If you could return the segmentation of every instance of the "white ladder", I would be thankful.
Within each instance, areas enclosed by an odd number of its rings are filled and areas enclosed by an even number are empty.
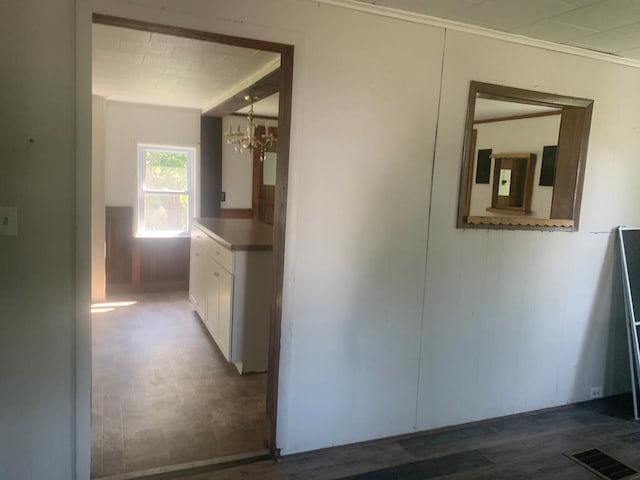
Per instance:
[[[640,322],[636,321],[630,272],[630,266],[634,277],[638,277],[636,289],[640,289],[640,228],[622,227],[618,227],[620,250],[622,278],[624,294],[629,355],[630,366],[631,386],[633,395],[634,415],[635,420],[640,420],[640,415],[638,407],[638,391],[640,375],[640,344],[639,340],[640,330]],[[637,236],[638,247],[631,247],[632,243],[635,239],[628,238],[632,236]],[[625,245],[625,235],[627,238],[628,246]],[[636,293],[640,294],[640,290]],[[640,303],[638,307],[640,310]]]

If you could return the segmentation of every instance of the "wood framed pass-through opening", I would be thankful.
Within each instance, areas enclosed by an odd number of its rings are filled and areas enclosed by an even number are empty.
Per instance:
[[[276,444],[280,347],[285,243],[289,159],[293,66],[294,46],[279,43],[196,30],[94,13],[92,17],[93,23],[169,35],[233,46],[280,53],[278,124],[277,161],[275,169],[275,184],[272,189],[271,219],[273,226],[273,291],[270,310],[266,411],[269,427],[266,443],[273,457],[280,455]]]

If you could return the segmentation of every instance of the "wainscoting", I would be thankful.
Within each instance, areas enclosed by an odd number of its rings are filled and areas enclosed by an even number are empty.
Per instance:
[[[188,290],[190,242],[190,238],[133,238],[133,207],[106,207],[106,286],[107,294],[122,293]]]

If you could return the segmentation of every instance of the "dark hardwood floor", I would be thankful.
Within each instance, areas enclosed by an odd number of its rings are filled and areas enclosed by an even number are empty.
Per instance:
[[[490,420],[418,434],[335,448],[285,457],[278,462],[264,461],[214,472],[173,477],[191,480],[237,480],[241,479],[286,480],[424,480],[433,478],[451,480],[518,480],[522,479],[551,480],[594,480],[598,477],[570,459],[565,455],[596,447],[635,469],[640,470],[640,424],[632,420],[630,396],[625,395],[543,411]]]

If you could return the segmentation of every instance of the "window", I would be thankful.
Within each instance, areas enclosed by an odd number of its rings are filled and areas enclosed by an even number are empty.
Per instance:
[[[193,171],[195,152],[195,148],[170,147],[146,145],[138,145],[138,221],[137,236],[175,236],[184,235],[189,232],[191,218],[193,214]]]

